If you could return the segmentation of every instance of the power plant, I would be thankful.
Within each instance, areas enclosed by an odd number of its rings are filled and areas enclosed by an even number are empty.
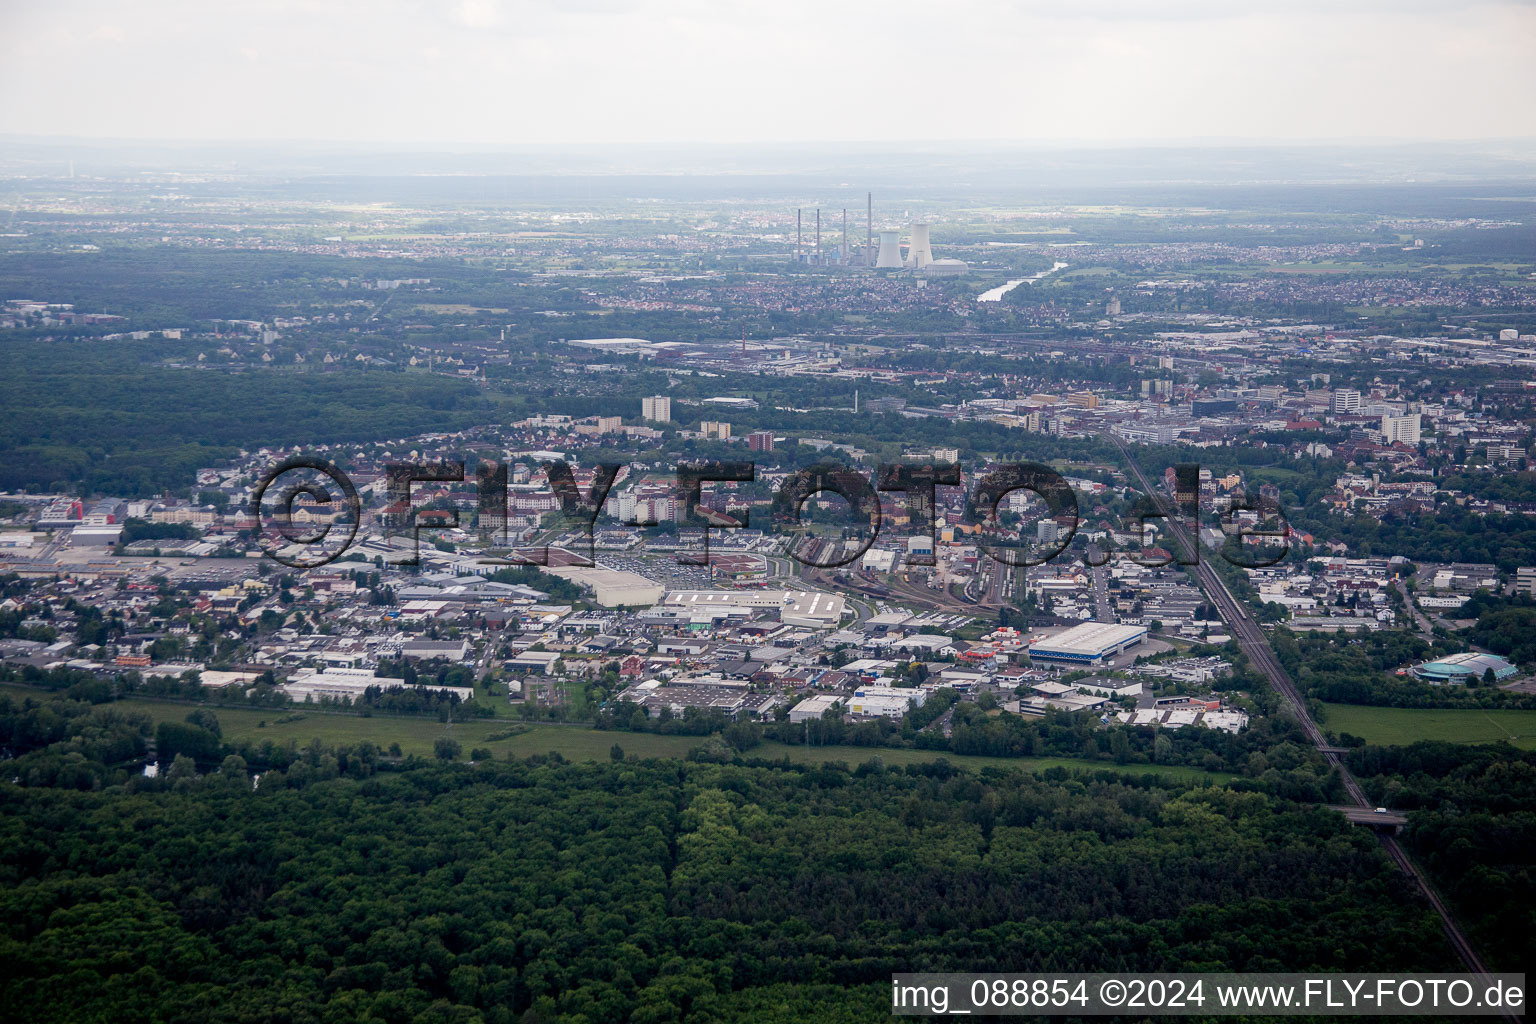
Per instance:
[[[922,276],[955,276],[966,273],[968,268],[963,261],[952,259],[935,260],[931,247],[929,222],[914,222],[908,226],[909,239],[905,256],[903,256],[899,230],[883,229],[878,231],[878,249],[875,243],[876,230],[873,226],[873,194],[866,193],[866,242],[862,250],[849,244],[847,209],[843,209],[843,238],[835,251],[822,248],[820,208],[816,207],[814,247],[804,245],[802,231],[803,209],[796,209],[795,262],[820,266],[870,267],[886,270],[909,270]]]

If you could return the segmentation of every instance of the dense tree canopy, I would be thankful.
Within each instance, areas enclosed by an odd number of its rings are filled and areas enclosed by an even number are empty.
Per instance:
[[[1428,969],[1454,964],[1434,922],[1368,836],[1327,811],[1224,789],[1184,789],[1115,775],[960,774],[942,762],[905,769],[620,761],[574,765],[540,757],[527,762],[339,768],[334,756],[315,749],[253,787],[238,756],[200,777],[179,762],[169,778],[86,792],[0,784],[0,993],[12,1019],[39,1021],[730,1021],[801,1006],[807,1020],[885,1019],[884,984],[893,970]]]

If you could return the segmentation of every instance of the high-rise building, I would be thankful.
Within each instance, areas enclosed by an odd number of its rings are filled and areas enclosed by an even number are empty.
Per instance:
[[[731,438],[731,423],[722,421],[701,421],[701,432],[705,439],[712,439],[727,440]]]
[[[642,416],[646,421],[665,422],[671,422],[671,413],[670,398],[666,396],[656,396],[642,398]]]
[[[747,438],[750,451],[757,451],[770,452],[774,450],[774,434],[770,431],[753,431]]]
[[[1334,414],[1343,414],[1358,413],[1361,407],[1361,393],[1357,390],[1344,388],[1334,389],[1332,396],[1331,409]]]
[[[1384,444],[1402,443],[1412,445],[1418,444],[1421,434],[1420,415],[1416,413],[1399,416],[1385,415],[1381,421],[1381,433]]]

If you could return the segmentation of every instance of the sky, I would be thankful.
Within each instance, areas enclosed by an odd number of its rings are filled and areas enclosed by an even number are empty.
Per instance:
[[[327,141],[489,145],[902,140],[1115,143],[1192,140],[1299,141],[1444,140],[1536,137],[1536,0],[1165,0],[921,0],[777,0],[440,0],[259,0],[0,0],[0,134],[154,139]]]

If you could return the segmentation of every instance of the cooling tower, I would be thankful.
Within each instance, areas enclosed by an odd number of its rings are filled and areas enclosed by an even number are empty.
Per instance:
[[[933,262],[929,239],[929,223],[913,223],[910,227],[910,237],[907,264],[911,269],[919,270]]]
[[[903,267],[899,239],[899,232],[882,230],[879,234],[880,239],[877,259],[875,264],[876,268],[897,269]]]

